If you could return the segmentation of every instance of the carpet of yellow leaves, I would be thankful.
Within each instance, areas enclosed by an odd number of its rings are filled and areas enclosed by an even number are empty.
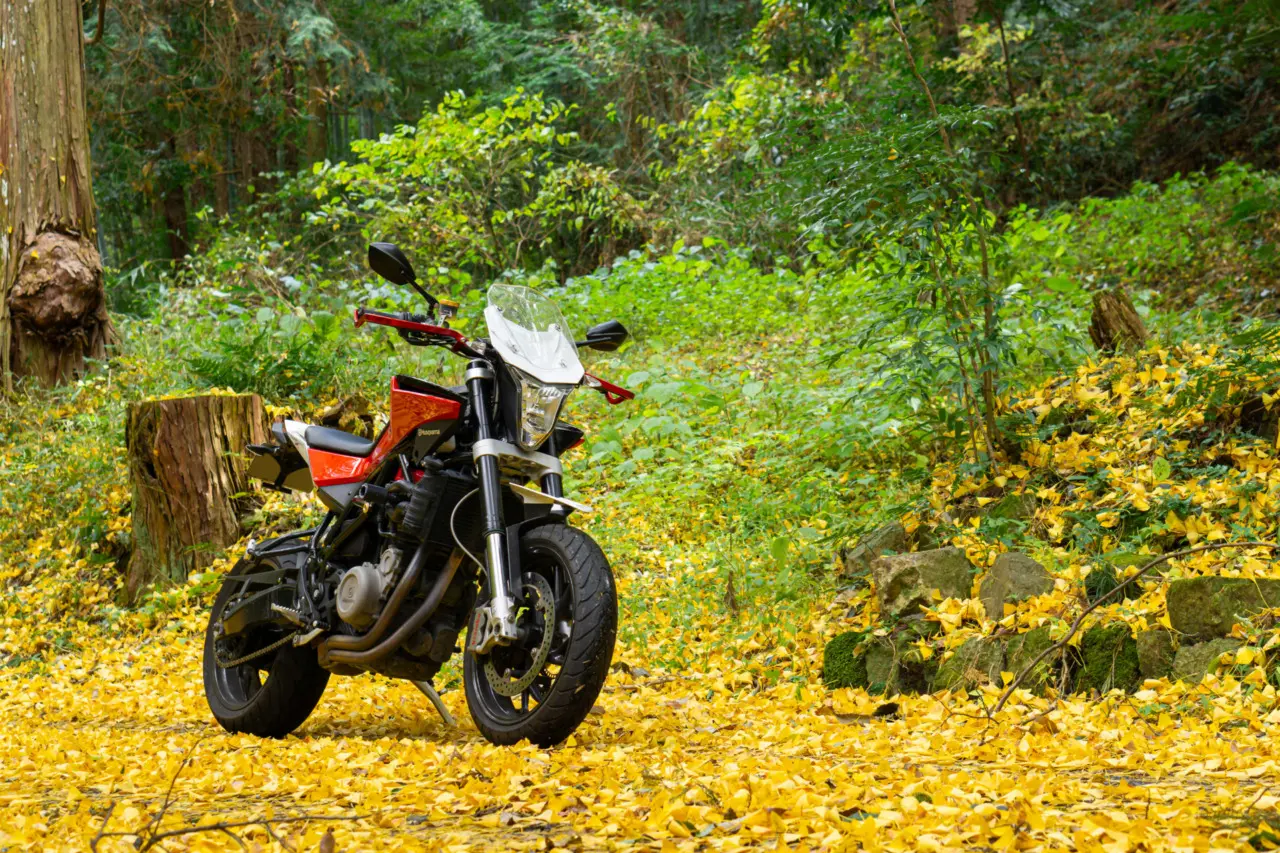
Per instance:
[[[273,742],[222,733],[208,716],[198,676],[201,613],[193,609],[174,623],[178,629],[135,642],[110,642],[57,660],[38,676],[0,675],[0,849],[84,850],[111,810],[108,831],[139,830],[160,811],[176,775],[162,829],[176,829],[223,821],[317,815],[351,820],[276,825],[277,835],[296,849],[312,850],[329,826],[340,850],[602,849],[669,850],[938,850],[971,845],[987,849],[1170,850],[1248,849],[1243,837],[1275,813],[1280,751],[1274,689],[1211,679],[1199,688],[1159,686],[1134,697],[1046,704],[1028,697],[988,725],[977,702],[959,697],[903,697],[897,718],[867,718],[874,705],[862,692],[838,693],[831,707],[814,685],[753,688],[738,666],[732,626],[698,625],[704,641],[729,651],[695,671],[646,670],[644,648],[619,649],[631,672],[615,672],[594,713],[570,742],[551,750],[492,747],[467,722],[460,693],[445,694],[462,726],[447,731],[412,687],[379,678],[334,679],[319,709],[295,737]],[[166,840],[167,850],[236,850],[237,842],[215,831]],[[812,672],[820,647],[821,624],[794,649],[796,672]],[[241,833],[250,848],[278,849],[264,828]],[[132,839],[105,838],[100,850],[133,850]],[[1141,705],[1160,702],[1172,709],[1157,716],[1140,714]]]

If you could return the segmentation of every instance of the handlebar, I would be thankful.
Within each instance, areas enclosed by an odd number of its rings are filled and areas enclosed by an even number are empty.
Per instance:
[[[432,318],[427,315],[418,314],[407,312],[389,312],[361,307],[356,309],[355,316],[355,326],[360,326],[367,322],[383,325],[396,326],[402,324],[426,325],[431,323]]]
[[[355,310],[355,326],[359,327],[367,323],[388,326],[396,329],[403,339],[414,345],[440,345],[460,354],[470,356],[474,355],[474,351],[468,346],[466,337],[459,332],[446,326],[436,325],[432,316],[405,312],[390,312],[360,307]]]

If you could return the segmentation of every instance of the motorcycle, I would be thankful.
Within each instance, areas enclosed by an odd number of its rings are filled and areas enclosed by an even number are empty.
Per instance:
[[[328,511],[319,526],[254,543],[223,580],[210,614],[204,643],[203,678],[208,705],[227,731],[282,738],[302,724],[317,705],[331,674],[377,673],[414,682],[450,720],[431,682],[445,662],[462,651],[466,705],[480,733],[502,746],[526,739],[545,748],[566,739],[589,713],[606,679],[616,639],[617,603],[613,572],[600,546],[568,520],[592,507],[564,496],[560,455],[583,442],[583,431],[559,419],[565,400],[580,385],[599,392],[613,405],[633,398],[633,393],[583,371],[578,347],[614,352],[629,336],[617,320],[598,324],[576,343],[554,301],[529,288],[495,283],[489,290],[484,315],[490,338],[470,340],[449,325],[458,304],[431,296],[419,285],[407,257],[392,243],[373,243],[367,252],[372,271],[393,284],[411,287],[429,303],[427,315],[357,308],[354,324],[388,326],[411,346],[439,346],[468,360],[464,385],[450,388],[400,374],[391,379],[389,421],[376,440],[289,419],[272,425],[272,442],[250,446],[250,476],[279,491],[315,492]],[[457,645],[465,627],[465,651]]]

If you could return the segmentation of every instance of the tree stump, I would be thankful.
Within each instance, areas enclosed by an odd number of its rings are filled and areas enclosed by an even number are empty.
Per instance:
[[[241,534],[240,516],[252,508],[253,500],[249,498],[244,445],[266,441],[268,424],[261,397],[250,395],[211,395],[142,401],[127,406],[126,437],[132,491],[133,547],[125,584],[130,600],[148,583],[165,580],[182,583],[192,571],[209,566],[223,548],[236,542]]]
[[[1089,331],[1091,339],[1100,352],[1108,354],[1139,349],[1146,343],[1148,333],[1130,298],[1125,291],[1118,289],[1094,292],[1092,301],[1093,307]]]

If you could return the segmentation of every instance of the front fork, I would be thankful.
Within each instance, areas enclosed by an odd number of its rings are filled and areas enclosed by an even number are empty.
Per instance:
[[[490,418],[488,386],[495,378],[492,366],[484,360],[474,360],[468,365],[465,380],[477,418],[476,464],[478,469],[485,524],[485,560],[490,589],[489,602],[476,608],[468,637],[468,650],[478,654],[486,654],[496,645],[508,645],[519,639],[515,597],[522,585],[518,566],[519,544],[516,532],[506,526],[502,511],[503,497],[498,455],[490,449],[495,434]],[[545,448],[551,455],[530,454],[541,458],[543,474],[539,477],[542,494],[563,499],[562,477],[557,470],[546,470],[545,461],[553,461],[556,450],[553,435]],[[564,517],[568,511],[558,504],[551,508],[552,514]],[[509,452],[520,452],[515,448],[509,447]]]
[[[476,607],[468,637],[468,649],[479,654],[486,654],[496,645],[508,645],[518,638],[514,600],[511,594],[520,581],[512,576],[510,561],[507,557],[505,530],[502,508],[502,495],[498,459],[493,455],[483,455],[477,461],[485,525],[485,559],[490,591],[489,601],[484,605]],[[487,384],[496,379],[492,367],[484,360],[476,360],[469,363],[465,378],[477,420],[478,441],[493,439]]]

